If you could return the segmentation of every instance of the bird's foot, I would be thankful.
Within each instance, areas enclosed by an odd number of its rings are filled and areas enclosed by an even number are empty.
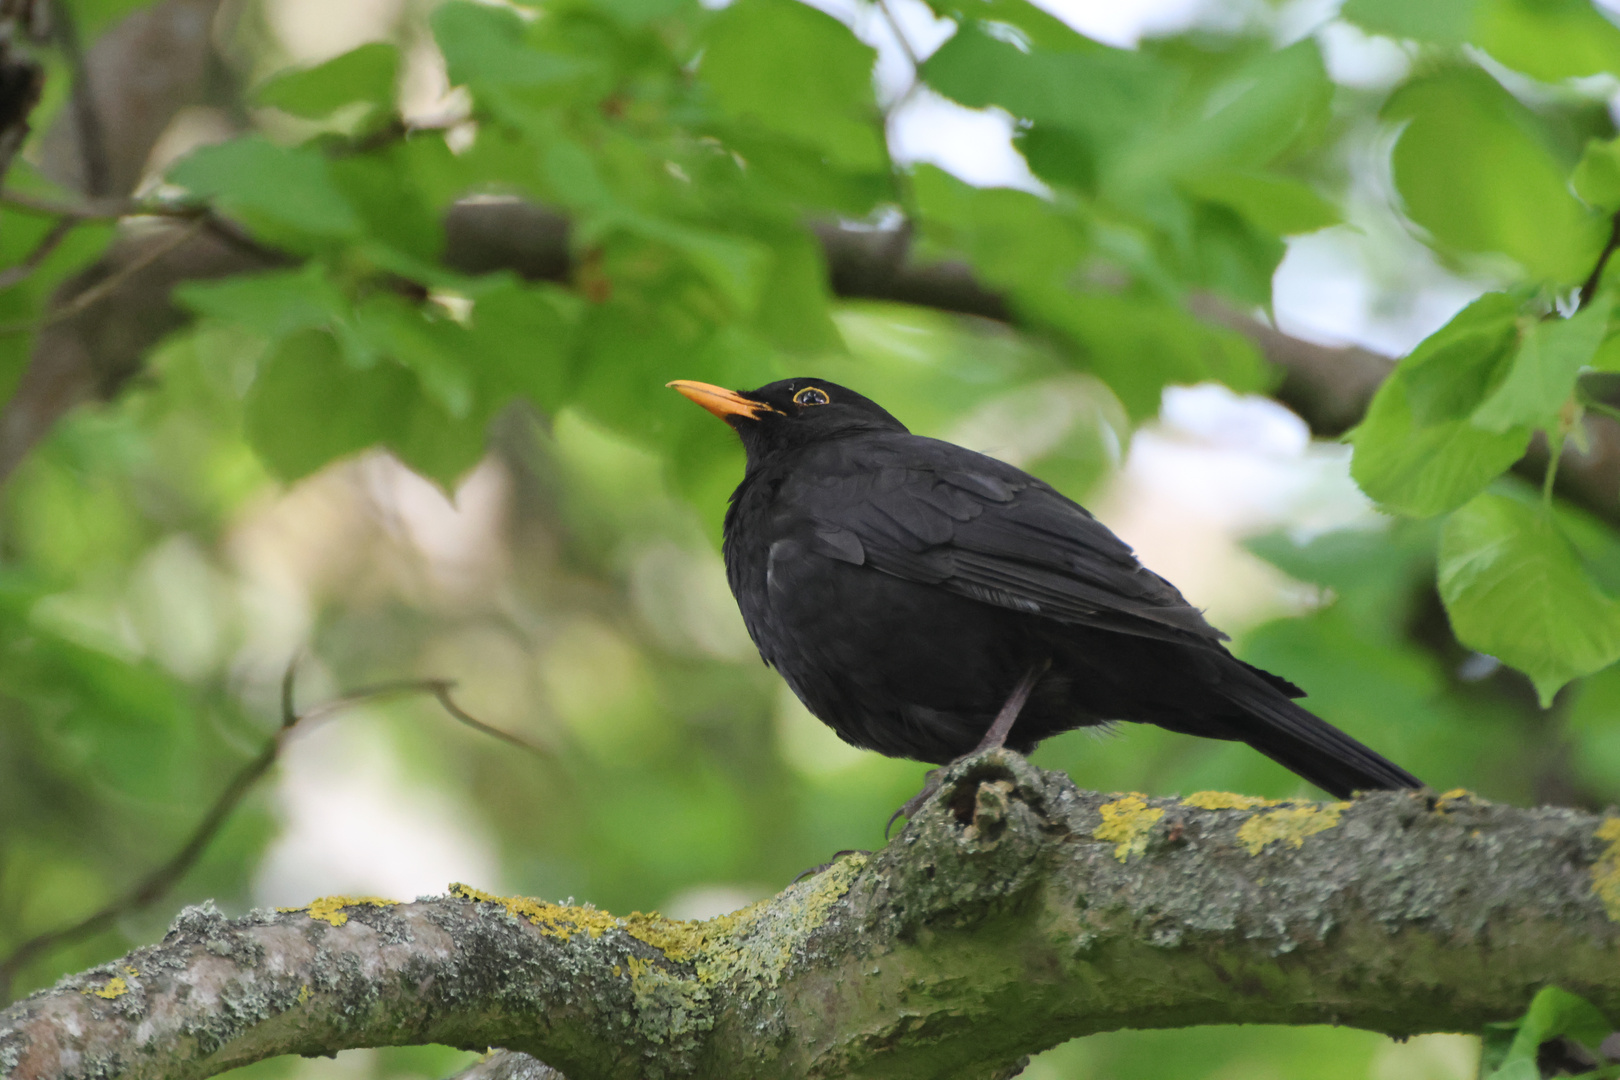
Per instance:
[[[908,800],[892,814],[885,827],[885,841],[887,842],[894,823],[903,816],[909,821],[926,802],[940,790],[943,776],[950,766],[945,766],[931,770],[927,774],[923,788]]]
[[[844,849],[835,853],[831,859],[824,863],[813,866],[802,871],[791,880],[790,885],[795,884],[804,878],[816,875],[830,868],[845,856],[853,854],[870,855],[870,851],[863,849]]]

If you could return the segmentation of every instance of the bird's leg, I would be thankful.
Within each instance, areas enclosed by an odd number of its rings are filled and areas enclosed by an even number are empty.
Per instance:
[[[988,750],[1002,748],[1035,685],[1050,667],[1049,659],[1030,668],[1012,691],[979,744],[968,754],[955,760],[960,761]],[[909,820],[940,788],[942,775],[949,766],[930,770],[921,790],[894,813],[886,824],[885,835],[886,840],[895,820],[903,816]]]
[[[1013,690],[979,744],[968,756],[973,756],[988,750],[1002,748],[1011,730],[1035,685],[1050,667],[1050,659],[1030,668]]]

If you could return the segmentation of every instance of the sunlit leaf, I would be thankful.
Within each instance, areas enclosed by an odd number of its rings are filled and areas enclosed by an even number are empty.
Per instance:
[[[1591,363],[1607,332],[1612,299],[1606,294],[1570,318],[1546,320],[1531,318],[1523,323],[1520,343],[1506,377],[1487,400],[1472,415],[1473,424],[1498,434],[1521,426],[1554,427],[1558,413],[1571,398],[1579,372]]]
[[[1353,444],[1352,475],[1367,494],[1394,510],[1424,517],[1450,510],[1469,500],[1522,455],[1532,433],[1527,426],[1494,433],[1472,423],[1470,417],[1504,377],[1517,339],[1518,305],[1505,294],[1490,294],[1471,304],[1405,358],[1379,388],[1362,423],[1349,435]]]
[[[1534,280],[1565,284],[1578,283],[1591,268],[1606,234],[1605,223],[1577,199],[1568,186],[1568,165],[1557,160],[1540,130],[1540,121],[1488,75],[1476,68],[1455,67],[1413,80],[1392,95],[1383,112],[1388,120],[1405,124],[1393,153],[1394,176],[1407,213],[1445,249],[1472,253],[1500,252],[1517,260]]]
[[[1339,223],[1342,219],[1337,209],[1308,185],[1290,178],[1268,173],[1223,170],[1185,178],[1180,184],[1187,190],[1200,197],[1232,208],[1257,225],[1280,235],[1308,233]]]
[[[1597,586],[1550,515],[1540,508],[1504,496],[1482,494],[1451,515],[1442,532],[1437,583],[1455,633],[1463,643],[1525,672],[1534,682],[1545,707],[1566,681],[1604,669],[1620,657],[1620,605]]]
[[[1555,986],[1547,986],[1537,992],[1524,1016],[1516,1022],[1488,1025],[1480,1072],[1481,1080],[1537,1080],[1543,1075],[1537,1061],[1542,1043],[1563,1037],[1572,1039],[1594,1052],[1613,1030],[1613,1025],[1598,1009],[1585,999]]]
[[[1480,0],[1471,40],[1507,66],[1547,82],[1603,74],[1620,75],[1620,28],[1601,14],[1598,6],[1589,0]]]
[[[1620,139],[1602,140],[1593,139],[1588,142],[1582,157],[1575,170],[1572,180],[1576,193],[1591,206],[1612,213],[1620,209]]]
[[[1411,3],[1404,0],[1347,0],[1340,13],[1344,18],[1372,32],[1443,45],[1460,45],[1466,40],[1473,27],[1480,0],[1430,0],[1424,3]]]

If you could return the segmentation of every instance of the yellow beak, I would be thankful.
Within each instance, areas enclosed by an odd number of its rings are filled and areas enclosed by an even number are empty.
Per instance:
[[[722,420],[732,416],[740,416],[750,419],[758,418],[761,414],[779,412],[771,406],[748,399],[733,391],[702,382],[686,380],[676,380],[665,384]]]

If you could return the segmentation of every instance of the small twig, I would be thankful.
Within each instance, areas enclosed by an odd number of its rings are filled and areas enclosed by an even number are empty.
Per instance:
[[[1567,433],[1564,425],[1560,423],[1556,430],[1547,432],[1549,456],[1542,487],[1542,495],[1544,507],[1550,510],[1553,501],[1554,487],[1557,471]]]
[[[0,204],[46,216],[69,218],[76,220],[100,220],[113,221],[132,216],[150,216],[192,219],[210,212],[208,206],[198,203],[170,202],[155,202],[116,198],[78,201],[61,201],[12,189],[0,190]]]
[[[546,749],[478,720],[459,707],[449,695],[455,683],[441,679],[396,680],[363,687],[298,713],[294,703],[297,657],[288,666],[281,684],[281,726],[257,754],[236,773],[179,850],[130,889],[77,923],[41,934],[21,943],[0,964],[0,1004],[10,1000],[10,988],[19,970],[30,961],[56,947],[89,937],[110,926],[118,917],[146,907],[161,897],[190,870],[240,801],[276,762],[288,737],[295,728],[365,702],[406,694],[431,694],[453,718],[474,729],[531,752],[548,757]]]
[[[1620,245],[1620,211],[1613,218],[1610,236],[1600,254],[1590,275],[1583,284],[1578,295],[1578,309],[1583,309],[1595,296],[1608,261]]]
[[[0,290],[10,288],[29,277],[71,232],[78,222],[69,218],[61,218],[52,226],[23,260],[15,266],[0,270]]]
[[[877,0],[877,6],[890,28],[902,50],[912,65],[914,79],[913,86],[921,61],[902,30],[898,20],[889,6],[888,0]]]
[[[66,303],[39,318],[19,323],[0,325],[0,336],[31,332],[43,329],[79,314],[113,294],[135,275],[195,237],[209,225],[207,217],[199,217],[184,229],[161,241],[153,244],[146,251],[95,285],[79,293]]]
[[[1581,402],[1582,408],[1598,412],[1620,422],[1620,408],[1599,400],[1589,398]]]

